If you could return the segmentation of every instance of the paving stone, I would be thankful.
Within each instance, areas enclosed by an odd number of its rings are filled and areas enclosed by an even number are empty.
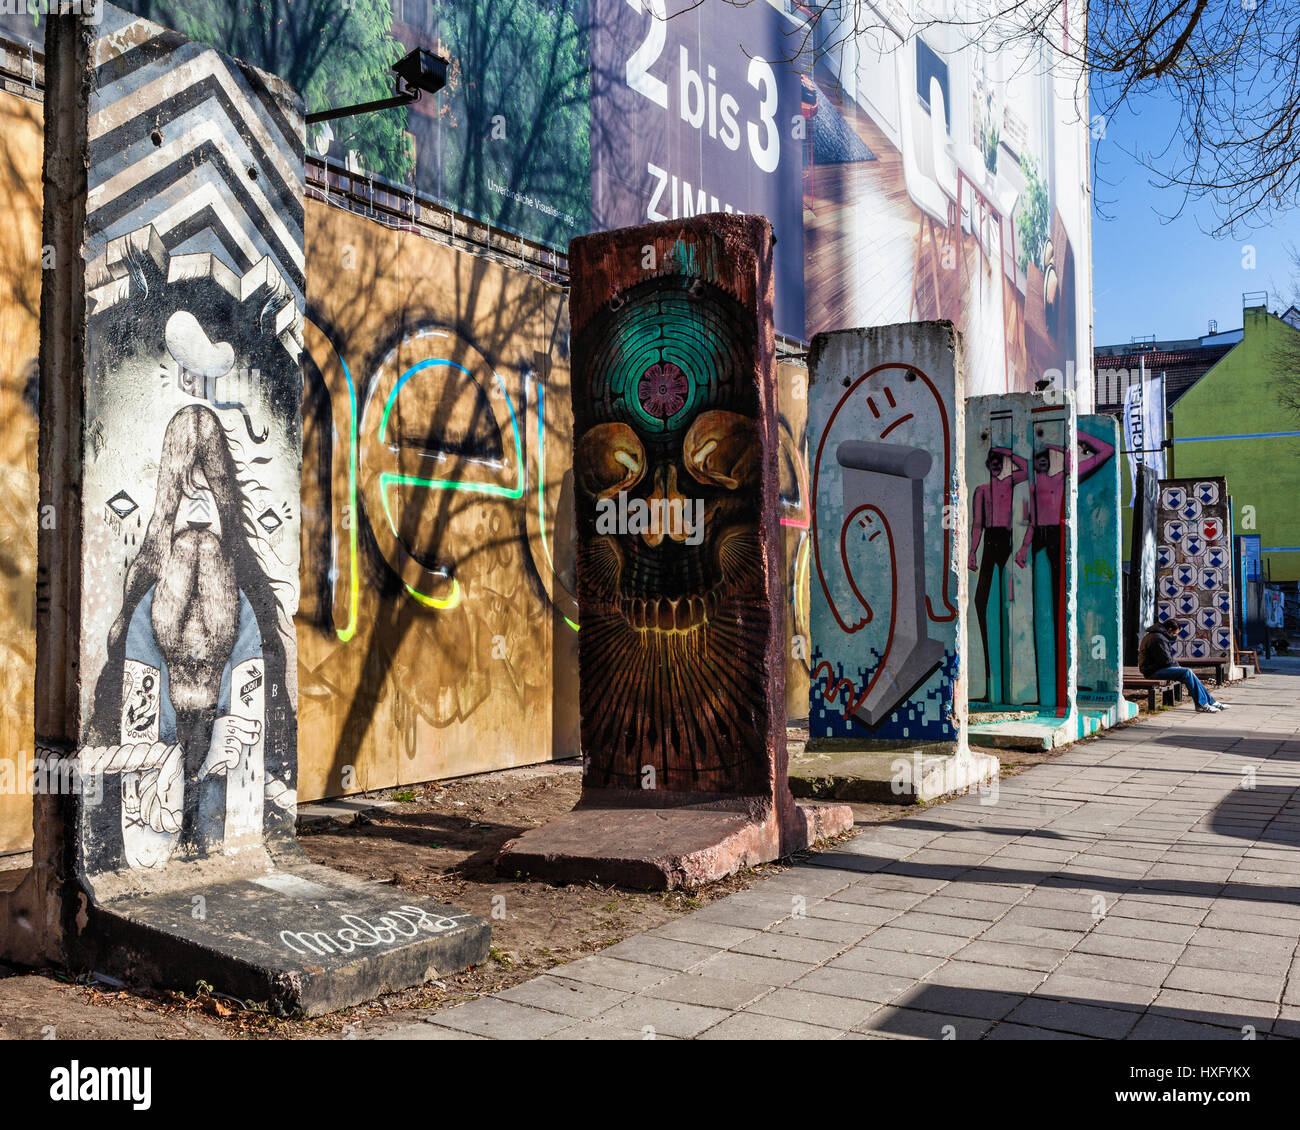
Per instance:
[[[919,912],[946,915],[951,917],[966,918],[991,923],[995,921],[1008,911],[1007,905],[999,901],[954,897],[942,892],[926,899],[915,907]]]
[[[1180,966],[1172,971],[1164,982],[1164,987],[1214,994],[1221,994],[1275,1004],[1281,1000],[1284,978],[1279,975],[1267,975],[1221,970],[1212,970]]]
[[[945,963],[943,957],[876,948],[866,944],[861,944],[848,949],[823,967],[904,976],[918,980]]]
[[[842,1034],[842,1030],[758,1013],[747,1010],[733,1015],[702,1034],[699,1038],[707,1040],[795,1040],[836,1039]]]
[[[1083,931],[1053,929],[1009,921],[1005,918],[989,928],[979,940],[1000,944],[1012,944],[1070,951],[1084,937]]]
[[[549,1035],[544,1039],[551,1040],[606,1040],[623,1041],[646,1040],[674,1040],[678,1038],[650,1029],[645,1030],[624,1028],[601,1016],[582,1020]]]
[[[572,1017],[562,1015],[491,997],[483,997],[463,1005],[439,1011],[429,1023],[445,1028],[471,1033],[489,1038],[508,1040],[518,1039],[525,1040],[541,1038],[573,1023]]]
[[[1107,908],[1107,918],[1193,925],[1198,924],[1209,911],[1209,904],[1198,906],[1176,904],[1135,897],[1124,896],[1112,902]]]
[[[981,1038],[991,1027],[991,1022],[985,1019],[942,1015],[914,1009],[888,1006],[878,1010],[856,1029],[860,1032],[867,1032],[898,1039],[943,1040],[947,1039],[972,1040]]]
[[[770,985],[731,979],[703,976],[691,973],[679,975],[644,991],[645,996],[731,1010],[740,1009],[773,990]]]
[[[890,923],[890,928],[919,931],[950,936],[966,940],[972,939],[988,928],[988,924],[979,920],[941,915],[913,910],[904,914]]]
[[[1031,1041],[1054,1040],[1085,1040],[1093,1038],[1076,1033],[1054,1031],[1049,1029],[1037,1028],[1003,1021],[995,1026],[984,1038],[988,1040],[1027,1040]]]
[[[891,925],[882,927],[870,935],[869,944],[874,948],[901,950],[908,953],[919,953],[947,958],[968,943],[965,937],[896,928]]]
[[[1085,933],[1093,928],[1098,920],[1089,908],[1089,899],[1079,895],[1075,910],[1020,904],[1008,910],[1001,922],[1039,928]]]
[[[694,912],[694,917],[699,921],[757,930],[763,930],[788,917],[794,912],[788,899],[778,899],[776,903],[733,904],[729,897]]]
[[[649,933],[654,936],[711,947],[724,950],[760,933],[757,929],[732,926],[711,922],[698,921],[693,914],[656,928]]]
[[[1008,1020],[1034,1027],[1041,1027],[1107,1039],[1123,1039],[1133,1027],[1138,1015],[1128,1010],[1107,1008],[1074,1001],[1061,1001],[1036,995],[1029,998],[1007,1015]]]
[[[601,955],[621,960],[659,967],[679,972],[688,970],[720,952],[719,948],[648,935],[642,935],[633,937],[602,950]]]
[[[1194,944],[1186,947],[1179,958],[1179,964],[1185,967],[1232,971],[1241,971],[1263,975],[1285,976],[1291,964],[1291,957],[1285,953],[1266,953],[1254,952],[1248,949],[1219,946],[1203,946]]]
[[[907,911],[930,896],[920,892],[888,890],[855,883],[831,896],[828,901],[842,903],[851,903],[897,913]]]
[[[854,944],[870,934],[876,928],[867,924],[838,922],[833,920],[809,917],[802,919],[789,919],[772,927],[770,933],[817,940],[839,942],[845,945]]]
[[[630,992],[636,992],[666,980],[673,972],[663,968],[617,959],[599,953],[553,968],[549,975]]]
[[[1052,974],[1039,986],[1034,995],[1098,1004],[1104,1007],[1142,1011],[1149,1005],[1159,991],[1157,986],[1132,984],[1079,977],[1066,973],[1057,972]]]
[[[1195,925],[1136,918],[1120,917],[1108,914],[1093,928],[1093,934],[1186,944],[1196,931]]]
[[[397,1027],[387,1028],[372,1034],[361,1035],[361,1039],[382,1041],[474,1040],[481,1040],[485,1038],[468,1032],[443,1027],[423,1021],[418,1021]]]
[[[857,1000],[886,1003],[907,990],[915,983],[915,979],[906,975],[892,975],[853,970],[825,967],[811,971],[793,983],[792,987],[801,991],[846,997]]]
[[[541,976],[496,994],[496,998],[561,1014],[577,1019],[593,1016],[628,999],[629,994],[623,991],[556,977]]]
[[[1241,1034],[1232,1029],[1201,1024],[1173,1018],[1162,1014],[1149,1013],[1140,1019],[1126,1038],[1132,1040],[1181,1041],[1186,1040],[1240,1040]]]
[[[702,975],[715,978],[745,981],[776,986],[787,985],[812,969],[813,963],[804,963],[731,952],[716,956],[695,969]]]
[[[1024,994],[1003,992],[971,986],[947,985],[927,981],[914,986],[890,1002],[897,1007],[905,1007],[944,1015],[999,1020],[1010,1012],[1025,999]]]
[[[1034,991],[1041,985],[1044,975],[1041,971],[968,962],[954,959],[945,963],[926,975],[925,982],[935,984],[1019,994],[1023,995]]]
[[[731,952],[770,957],[813,965],[817,965],[829,960],[846,947],[843,943],[764,932],[733,947]]]
[[[1185,990],[1165,988],[1160,991],[1153,1002],[1149,1011],[1172,1016],[1179,1019],[1230,1027],[1254,1026],[1258,1032],[1268,1031],[1273,1023],[1273,1006],[1261,1002],[1210,994],[1191,992]]]
[[[805,991],[794,988],[781,988],[748,1006],[747,1011],[822,1026],[846,1030],[856,1027],[882,1006],[879,1002],[857,1000],[846,997]]]
[[[896,908],[887,908],[874,905],[830,900],[826,900],[809,906],[806,912],[808,917],[875,927],[884,925],[903,912]]]
[[[1162,985],[1173,967],[1171,965],[1111,956],[1079,953],[1071,953],[1062,960],[1056,971],[1086,979],[1091,978],[1128,984],[1158,986]]]
[[[1185,948],[1181,943],[1160,941],[1093,932],[1082,938],[1074,952],[1170,963],[1178,961]]]
[[[961,960],[1011,968],[1036,970],[1045,972],[1054,969],[1067,955],[1069,950],[986,941],[979,938],[952,955]]]
[[[1290,960],[1296,953],[1297,939],[1300,935],[1300,923],[1296,923],[1292,934],[1288,935],[1210,928],[1200,928],[1190,940],[1191,945],[1234,949],[1250,954],[1264,954]]]
[[[682,1038],[692,1038],[732,1014],[731,1010],[639,995],[633,997],[601,1014],[601,1019],[618,1027],[645,1032],[648,1027],[658,1034]]]

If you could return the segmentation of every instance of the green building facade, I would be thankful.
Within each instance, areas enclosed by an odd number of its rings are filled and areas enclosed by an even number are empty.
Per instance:
[[[1300,376],[1300,330],[1260,306],[1244,310],[1244,337],[1175,402],[1172,409],[1172,450],[1168,470],[1171,477],[1225,476],[1233,504],[1233,533],[1260,536],[1261,560],[1275,581],[1300,580],[1300,414],[1288,408],[1281,399],[1287,375]]]

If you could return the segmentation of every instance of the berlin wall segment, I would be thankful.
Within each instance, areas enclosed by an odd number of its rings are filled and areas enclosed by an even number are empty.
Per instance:
[[[764,218],[715,214],[582,237],[570,244],[577,552],[580,714],[584,763],[583,797],[573,813],[506,844],[498,865],[555,879],[594,879],[650,888],[693,886],[783,855],[852,826],[848,808],[795,805],[787,784],[785,673],[778,454],[779,436],[772,314],[771,229]]]
[[[201,978],[238,998],[267,1001],[278,1012],[324,1013],[483,959],[491,936],[488,923],[443,904],[392,892],[309,863],[294,840],[297,758],[295,611],[298,595],[303,279],[303,124],[301,100],[283,82],[111,6],[97,25],[57,16],[48,24],[45,237],[56,261],[43,277],[39,462],[42,504],[55,516],[39,533],[36,736],[40,752],[72,767],[76,787],[34,799],[34,868],[0,906],[2,951],[12,960],[91,968],[151,984],[190,988]],[[229,381],[237,372],[257,372],[258,380]]]
[[[813,540],[810,594],[812,649],[809,713],[809,757],[824,760],[829,777],[855,778],[854,793],[832,793],[863,799],[927,800],[991,780],[998,771],[995,757],[970,751],[967,740],[968,676],[963,627],[967,580],[963,564],[967,532],[960,515],[966,496],[964,469],[965,389],[960,336],[948,321],[838,331],[814,336],[811,348],[808,418]]]

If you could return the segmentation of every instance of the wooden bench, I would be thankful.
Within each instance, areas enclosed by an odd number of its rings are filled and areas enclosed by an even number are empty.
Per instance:
[[[1135,691],[1146,692],[1149,711],[1154,712],[1157,706],[1157,694],[1161,697],[1165,705],[1173,705],[1181,701],[1184,687],[1181,682],[1168,679],[1145,678],[1137,667],[1123,667],[1123,688],[1124,692]]]
[[[1222,686],[1228,684],[1231,664],[1229,659],[1185,659],[1180,661],[1181,665],[1193,670],[1201,677],[1201,672],[1213,669],[1217,686]]]

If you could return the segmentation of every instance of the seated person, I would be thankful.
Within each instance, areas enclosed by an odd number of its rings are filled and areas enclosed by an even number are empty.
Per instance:
[[[1139,645],[1138,664],[1142,675],[1147,678],[1163,678],[1182,682],[1192,694],[1197,712],[1219,712],[1226,708],[1226,704],[1218,703],[1208,692],[1192,669],[1177,665],[1170,654],[1169,645],[1177,634],[1178,628],[1172,621],[1160,625],[1149,625]]]

